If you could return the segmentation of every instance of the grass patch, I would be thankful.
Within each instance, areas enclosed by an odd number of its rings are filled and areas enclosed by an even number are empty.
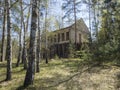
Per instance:
[[[25,90],[58,90],[58,88],[56,84],[57,84],[61,81],[65,80],[67,78],[72,74],[73,74],[73,72],[77,71],[79,65],[80,59],[61,59],[57,60],[51,59],[53,60],[50,60],[48,64],[47,63],[46,65],[44,60],[41,61],[40,66],[40,73],[36,73],[34,83],[34,85],[32,85],[26,88]],[[18,67],[16,67],[16,60],[13,60],[12,67],[13,67],[12,72],[12,80],[10,81],[4,81],[6,77],[6,61],[1,63],[0,64],[0,90],[23,90],[24,88],[22,87],[24,80],[26,71],[24,70],[23,69],[23,65],[21,65]]]
[[[119,84],[120,82],[119,76],[120,70],[118,66],[112,66],[112,65],[108,63],[104,63],[100,65],[95,64],[94,66],[91,65],[94,63],[96,62],[92,62],[92,64],[89,62],[87,62],[81,59],[62,59],[56,60],[52,59],[51,61],[50,59],[48,64],[45,64],[45,60],[41,60],[40,65],[40,73],[36,73],[35,76],[34,84],[29,86],[30,87],[24,88],[23,86],[26,70],[23,70],[23,65],[18,66],[20,67],[15,67],[16,61],[17,60],[13,60],[12,80],[10,81],[4,81],[6,77],[6,62],[4,62],[0,63],[0,90],[91,90],[89,89],[94,90],[117,90],[120,86]],[[93,66],[91,67],[89,66]]]

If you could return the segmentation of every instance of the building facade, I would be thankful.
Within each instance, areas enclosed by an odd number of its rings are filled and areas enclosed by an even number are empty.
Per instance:
[[[51,33],[48,37],[48,42],[47,40],[48,46],[47,45],[48,51],[48,55],[51,59],[52,58],[56,55],[59,57],[63,57],[64,58],[68,57],[69,53],[69,48],[70,44],[74,45],[76,48],[76,50],[80,50],[82,44],[89,43],[89,39],[90,33],[87,26],[86,25],[83,20],[84,19],[81,19],[77,21],[76,24],[76,39],[75,36],[75,28],[74,30],[75,24],[70,25],[69,27],[63,28],[59,30],[56,30],[52,32]],[[76,45],[75,43],[76,40]]]

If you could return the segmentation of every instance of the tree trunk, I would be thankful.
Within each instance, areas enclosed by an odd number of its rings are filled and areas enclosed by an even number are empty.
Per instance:
[[[20,1],[21,13],[21,30],[19,32],[19,49],[18,58],[16,66],[18,67],[21,59],[22,53],[22,48],[21,39],[22,29],[23,25],[22,27],[23,23],[22,24],[23,20],[22,13],[23,13],[22,8],[22,0]]]
[[[37,44],[36,53],[36,72],[37,72],[41,71],[39,69],[40,55],[40,30],[38,29]]]
[[[23,10],[22,1],[21,3],[21,10],[22,10],[21,14],[23,26],[24,27],[23,30],[24,33],[23,38],[23,44],[22,57],[22,62],[24,65],[24,69],[27,69],[27,58],[25,57],[27,57],[26,44],[26,29],[28,28],[25,28],[24,16],[23,18],[24,14],[23,16]],[[28,17],[27,19],[29,19]]]
[[[93,8],[94,20],[94,27],[96,31],[96,38],[98,44],[98,32],[97,27],[96,14],[96,8],[95,7],[96,3],[94,3]]]
[[[40,18],[39,17],[40,13],[38,9],[38,29],[37,42],[36,55],[36,72],[39,72],[40,71],[39,67],[40,57],[40,24],[39,26],[40,22],[39,24],[40,20],[39,21]],[[38,0],[38,8],[40,4],[39,5],[40,2]]]
[[[36,32],[37,24],[36,25],[37,20],[37,0],[32,0],[32,9],[31,24],[30,39],[29,51],[29,55],[28,66],[26,74],[24,83],[24,87],[28,86],[29,85],[33,84],[35,71],[35,53],[36,55],[35,50],[36,52],[35,47]]]
[[[2,35],[2,39],[1,52],[1,62],[4,61],[5,57],[5,51],[4,53],[5,49],[4,51],[5,47],[5,31],[6,27],[5,29],[6,17],[6,7],[4,7],[4,10],[3,19],[4,17],[3,22],[3,28]]]
[[[23,40],[24,40],[23,44],[23,48],[22,57],[22,61],[24,65],[24,69],[27,69],[27,58],[25,57],[27,57],[26,44],[26,35],[25,24],[23,20],[24,29],[24,33]]]
[[[10,20],[10,14],[9,5],[10,1],[9,0],[5,0],[5,4],[7,9],[6,8],[7,12],[7,44],[6,55],[7,65],[7,69],[6,80],[10,80],[12,76],[11,74],[12,70],[12,64],[11,60],[12,56],[11,47],[11,33]]]
[[[27,18],[26,29],[25,27],[24,18],[23,20],[24,30],[23,43],[23,47],[22,58],[22,62],[24,65],[24,69],[27,69],[27,54],[26,41],[26,33],[28,29],[29,19],[30,14]],[[30,6],[29,9],[28,13],[30,13]],[[31,3],[31,2],[30,1],[30,3]]]
[[[47,9],[46,7],[45,19],[45,55],[46,65],[48,62],[48,57],[47,44],[47,27],[46,29],[47,25]]]
[[[92,36],[91,33],[92,35],[91,30],[91,1],[89,0],[89,23],[90,35],[90,42],[92,45]]]
[[[76,23],[77,25],[76,20],[76,0],[74,0],[74,18],[75,24],[74,28],[75,32],[75,49],[77,49],[77,27]]]

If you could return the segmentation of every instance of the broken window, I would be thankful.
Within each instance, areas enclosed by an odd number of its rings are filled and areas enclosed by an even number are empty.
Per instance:
[[[81,43],[81,34],[79,34],[79,43]]]
[[[58,34],[58,42],[60,42],[60,34]]]
[[[69,40],[69,32],[66,32],[66,40]]]
[[[64,33],[62,33],[62,41],[66,40],[65,39]]]
[[[54,42],[56,42],[56,34],[54,37]]]

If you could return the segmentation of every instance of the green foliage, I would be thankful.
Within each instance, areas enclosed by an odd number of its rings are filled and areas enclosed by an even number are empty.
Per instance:
[[[59,58],[57,54],[56,54],[54,58],[55,60],[59,60]]]
[[[12,42],[12,48],[13,46],[12,51],[12,58],[17,58],[18,57],[18,53],[17,53],[19,49],[18,42],[15,38]]]
[[[92,54],[90,51],[90,49],[88,45],[89,44],[82,44],[81,49],[80,51],[76,51],[75,53],[75,57],[82,59],[83,61],[87,61],[88,62],[92,60],[93,59],[91,59],[93,55]]]
[[[81,56],[82,59],[87,61],[91,60],[92,53],[91,55],[90,52],[86,50],[83,50],[82,53],[82,58]]]
[[[86,62],[91,61],[92,54],[88,51],[90,50],[82,50],[80,51],[76,51],[75,57],[82,59],[84,61],[88,61]]]
[[[26,88],[21,87],[23,86],[24,77],[25,77],[26,70],[23,70],[23,66],[21,63],[19,67],[16,67],[16,60],[13,60],[12,66],[13,64],[13,69],[12,73],[13,75],[12,80],[8,82],[4,81],[6,74],[5,75],[6,69],[6,62],[2,62],[2,64],[0,61],[0,76],[1,74],[0,81],[1,81],[0,86],[0,90],[61,90],[61,86],[60,88],[58,84],[58,87],[57,85],[55,85],[62,81],[69,79],[69,77],[70,77],[74,74],[78,73],[77,68],[78,70],[79,63],[82,61],[79,59],[62,59],[58,60],[52,60],[48,63],[50,64],[45,64],[44,61],[41,61],[40,66],[41,70],[40,73],[36,73],[35,78],[34,85],[31,85]],[[76,88],[77,84],[76,86],[73,85],[73,87]],[[76,83],[74,82],[72,82],[72,84]],[[66,84],[65,87],[66,88],[67,88]],[[51,86],[53,87],[48,87]],[[44,88],[47,87],[49,88]],[[64,85],[64,82],[63,83]]]
[[[12,24],[12,27],[14,31],[15,32],[19,34],[20,34],[19,31],[20,33],[20,29],[17,24]]]
[[[75,49],[73,44],[71,43],[70,43],[68,48],[69,52],[68,58],[69,57],[70,58],[74,58],[75,53]]]
[[[76,57],[80,58],[84,55],[83,54],[82,55],[83,51],[76,51],[75,56]]]
[[[120,20],[119,13],[120,15],[119,9],[120,11],[120,2],[111,0],[104,0],[103,4],[104,3],[105,3],[104,5],[100,5],[101,9],[97,9],[101,12],[101,19],[98,18],[98,19],[101,23],[97,38],[95,42],[93,42],[92,51],[93,54],[92,59],[98,61],[100,63],[105,62],[118,61],[117,64],[119,61],[120,51],[119,47],[120,49],[120,39],[119,41],[120,31],[119,32],[120,25],[119,27]],[[99,4],[99,1],[98,2]]]

